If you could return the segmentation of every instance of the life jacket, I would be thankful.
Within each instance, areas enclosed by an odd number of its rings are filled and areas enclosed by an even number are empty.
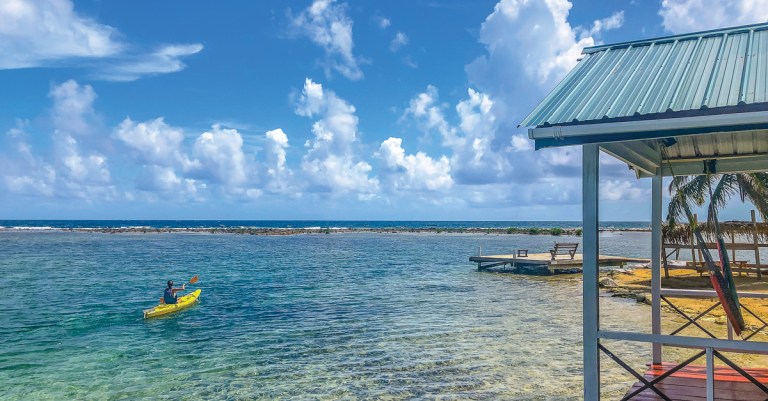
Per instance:
[[[177,303],[177,299],[174,293],[172,288],[166,288],[164,292],[163,298],[165,303],[168,304],[175,304]]]

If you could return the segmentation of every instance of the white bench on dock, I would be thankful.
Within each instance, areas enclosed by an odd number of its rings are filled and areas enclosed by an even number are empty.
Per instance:
[[[577,250],[579,243],[555,243],[554,249],[548,250],[551,255],[551,260],[555,260],[557,255],[569,255],[571,260],[573,260]]]

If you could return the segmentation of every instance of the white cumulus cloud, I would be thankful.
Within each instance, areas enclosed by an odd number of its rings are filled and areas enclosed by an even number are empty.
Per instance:
[[[637,187],[635,182],[631,182],[626,180],[609,180],[601,180],[600,185],[600,195],[601,199],[612,201],[649,199],[651,195],[648,188],[641,188]]]
[[[320,113],[325,104],[325,100],[322,85],[314,82],[310,79],[306,78],[301,94],[296,105],[295,111],[298,115],[306,117],[312,117],[312,115]]]
[[[137,188],[153,195],[162,195],[166,199],[170,198],[180,200],[205,201],[205,191],[207,187],[206,183],[195,179],[179,175],[175,169],[171,167],[156,165],[149,165],[144,167],[137,181]]]
[[[509,75],[504,81],[522,78],[507,69],[502,73],[498,68],[514,66],[523,72],[525,77],[543,86],[551,87],[574,67],[583,48],[595,44],[594,38],[588,36],[578,39],[576,33],[567,20],[568,14],[572,5],[568,0],[532,1],[502,0],[495,7],[494,11],[483,23],[480,34],[480,42],[486,46],[489,55],[477,59],[469,68],[470,75],[492,72],[490,79],[500,78],[504,73]]]
[[[430,84],[425,91],[418,94],[410,100],[409,106],[406,110],[405,115],[414,117],[419,124],[420,128],[426,131],[437,131],[441,136],[443,145],[450,147],[460,144],[456,135],[456,130],[447,122],[444,110],[446,107],[438,102],[439,98],[438,89]]]
[[[390,51],[395,52],[399,50],[404,46],[408,44],[409,40],[407,35],[401,32],[397,32],[395,36],[390,43],[389,47]]]
[[[511,137],[510,146],[510,150],[513,152],[528,152],[534,150],[533,142],[525,135],[520,134],[516,134]]]
[[[177,72],[185,68],[182,58],[200,52],[204,47],[200,44],[162,45],[158,49],[148,52],[118,40],[120,33],[114,28],[77,13],[71,0],[2,0],[0,4],[0,69],[11,69],[41,67],[54,67],[66,62],[68,66],[79,66],[72,60],[88,59],[79,65],[92,70],[90,75],[97,79],[120,81],[132,81],[147,75]]]
[[[474,183],[489,183],[503,181],[513,170],[503,152],[504,147],[498,147],[502,144],[495,143],[497,124],[495,115],[492,108],[494,103],[487,94],[468,89],[468,98],[462,101],[457,105],[456,109],[460,119],[460,127],[463,134],[459,145],[455,146],[452,162],[456,169],[455,176],[459,182]]]
[[[59,194],[88,198],[95,195],[109,197],[113,196],[114,189],[111,182],[111,177],[107,157],[96,148],[100,142],[95,138],[90,138],[86,136],[97,137],[104,132],[99,132],[101,127],[93,107],[96,96],[94,91],[90,85],[80,85],[72,79],[52,88],[49,95],[53,99],[52,116],[54,127],[52,138],[55,154],[55,160],[53,164],[57,170],[57,177],[61,178]]]
[[[500,0],[481,26],[479,40],[487,52],[466,66],[467,77],[479,94],[463,101],[464,107],[456,108],[463,125],[458,132],[466,144],[451,157],[453,177],[460,183],[484,183],[498,185],[515,182],[514,189],[510,188],[522,203],[572,203],[578,201],[578,189],[570,185],[580,174],[581,157],[578,149],[549,149],[533,152],[533,143],[517,125],[577,63],[583,48],[599,43],[607,32],[620,28],[624,22],[624,12],[620,10],[594,20],[588,27],[574,26],[568,21],[572,3],[566,0],[529,1],[520,0]],[[549,191],[547,197],[537,196],[541,189],[549,186],[560,190]],[[632,176],[625,170],[615,173],[616,178]]]
[[[116,34],[116,30],[109,26],[98,23],[75,13],[73,5],[69,0],[5,0],[0,3],[0,69],[27,68],[47,65],[62,59],[74,57],[103,57],[117,54],[123,46],[113,38]]]
[[[244,185],[248,179],[248,169],[247,160],[242,148],[244,139],[236,129],[225,129],[218,125],[213,125],[212,129],[200,135],[194,143],[194,154],[201,164],[200,168],[204,175],[213,181],[225,184],[231,188],[238,188]]]
[[[0,167],[5,185],[10,192],[27,196],[36,196],[51,197],[56,194],[56,185],[57,173],[54,167],[42,158],[35,155],[32,146],[27,142],[28,135],[24,129],[23,125],[20,121],[20,126],[9,130],[5,136],[6,145],[2,148],[8,150],[7,154],[0,153]]]
[[[400,138],[391,137],[382,142],[376,154],[384,163],[383,179],[388,180],[393,189],[400,190],[406,190],[411,189],[420,190],[424,189],[432,191],[451,188],[454,183],[450,173],[451,168],[449,159],[444,155],[436,161],[423,152],[418,152],[414,155],[406,155]]]
[[[591,28],[587,31],[583,33],[583,36],[595,37],[599,37],[603,32],[619,28],[623,25],[624,21],[624,11],[619,11],[608,17],[603,19],[595,20]]]
[[[498,119],[500,129],[504,132],[506,137],[497,136],[499,141],[509,142],[509,136],[516,131],[516,126],[524,117],[576,64],[584,47],[591,46],[597,43],[596,37],[610,30],[619,28],[623,23],[624,13],[619,11],[603,19],[596,20],[590,28],[574,27],[567,21],[572,4],[567,0],[533,1],[501,0],[482,24],[479,37],[480,43],[485,46],[487,54],[477,58],[465,68],[471,84],[489,96],[494,101],[493,112]]]
[[[50,152],[43,154],[40,148],[34,149],[28,139],[30,135],[26,130],[28,124],[24,123],[6,133],[6,140],[11,151],[0,156],[5,184],[10,191],[26,195],[64,198],[99,199],[112,199],[116,194],[112,179],[107,156],[98,149],[100,142],[99,137],[101,125],[93,108],[93,103],[96,97],[92,87],[70,80],[51,88],[49,95],[53,102],[50,115],[53,130],[48,136],[40,136],[50,142]]]
[[[191,159],[184,147],[185,134],[183,129],[167,124],[162,117],[155,119],[137,123],[129,118],[124,119],[113,131],[113,136],[128,148],[126,155],[130,157],[132,161],[140,163],[140,170],[136,177],[136,188],[150,195],[150,199],[159,194],[165,199],[204,201],[208,186],[203,180],[190,176],[203,168],[199,160]]]
[[[763,22],[768,21],[768,1],[764,0],[663,0],[659,13],[663,19],[663,25],[666,30],[676,34]]]
[[[264,151],[265,155],[264,166],[264,184],[265,188],[274,193],[295,193],[293,179],[293,171],[285,165],[287,164],[286,150],[289,146],[288,141],[288,137],[282,129],[278,128],[266,132]]]
[[[193,164],[182,151],[181,146],[184,139],[184,134],[182,129],[169,126],[162,117],[150,121],[137,123],[129,118],[124,119],[115,130],[114,136],[132,149],[138,159],[146,164],[161,166],[179,166],[187,170]]]
[[[497,121],[493,111],[493,102],[487,94],[476,91],[470,88],[467,92],[468,97],[457,104],[455,111],[459,118],[459,126],[454,126],[449,123],[445,115],[445,107],[439,103],[437,87],[428,86],[426,91],[418,94],[412,98],[406,111],[406,116],[412,116],[423,130],[440,133],[442,144],[452,150],[450,162],[453,177],[459,184],[485,184],[506,180],[512,170],[503,152],[509,145],[496,142]]]
[[[212,192],[243,199],[251,199],[261,195],[261,191],[257,186],[259,172],[255,160],[243,150],[244,141],[242,135],[235,129],[224,128],[217,124],[213,125],[211,129],[202,133],[190,144],[185,144],[185,134],[183,129],[169,125],[161,117],[149,121],[135,122],[127,117],[114,131],[113,136],[124,144],[130,151],[126,153],[135,161],[141,163],[142,170],[137,176],[136,188],[151,193],[159,193],[179,199],[202,201]]]
[[[315,0],[310,6],[291,19],[291,25],[297,33],[309,39],[324,50],[325,56],[324,64],[326,75],[330,77],[331,71],[335,71],[352,80],[363,79],[363,73],[360,67],[361,60],[353,52],[354,43],[352,30],[353,22],[346,13],[346,4],[336,4],[335,0]]]
[[[267,140],[267,150],[268,164],[276,171],[286,170],[286,149],[288,146],[288,136],[279,128],[274,130],[268,131],[264,134]]]
[[[360,198],[368,198],[378,192],[379,184],[378,179],[369,177],[372,167],[357,156],[355,147],[358,143],[358,119],[353,106],[337,96],[333,91],[323,90],[323,87],[307,78],[295,113],[308,117],[320,117],[312,126],[313,137],[304,145],[309,148],[302,162],[302,168],[311,184],[312,190],[322,192],[356,192]]]
[[[385,17],[379,16],[375,17],[374,16],[374,20],[379,27],[379,28],[384,29],[388,28],[391,24],[391,20]]]
[[[93,103],[96,98],[95,90],[89,85],[81,85],[73,80],[69,80],[61,84],[53,87],[48,96],[53,99],[53,105],[52,118],[57,129],[61,131],[65,131],[69,134],[82,136],[91,133],[95,116],[95,112],[93,108]]]
[[[60,170],[63,176],[68,178],[70,182],[75,183],[89,185],[102,185],[109,184],[111,180],[106,157],[99,154],[82,154],[76,139],[69,135],[64,134],[57,137],[56,141],[58,154],[60,158],[60,161],[64,168]]]
[[[137,176],[137,188],[143,191],[161,193],[178,199],[205,200],[207,195],[216,193],[237,199],[249,200],[260,197],[265,189],[271,193],[292,194],[295,188],[293,172],[287,165],[286,150],[288,146],[288,136],[280,129],[271,130],[264,135],[263,160],[258,161],[254,154],[247,153],[244,149],[245,141],[242,134],[237,130],[214,124],[211,129],[201,133],[190,143],[185,144],[186,135],[183,129],[169,125],[161,118],[137,123],[127,117],[114,131],[113,136],[128,148],[126,155],[141,165],[142,170]]]

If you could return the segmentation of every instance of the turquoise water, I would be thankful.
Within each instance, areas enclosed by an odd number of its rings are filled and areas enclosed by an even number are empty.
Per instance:
[[[581,284],[579,275],[550,278],[476,272],[467,259],[482,245],[484,255],[523,248],[544,252],[554,241],[555,237],[515,235],[362,234],[258,236],[183,234],[106,234],[55,232],[0,232],[0,400],[92,399],[331,400],[487,399],[538,400],[576,400],[581,398]],[[168,317],[144,321],[141,310],[155,305],[168,278],[180,283],[199,273],[202,292],[198,306]],[[603,327],[621,325],[625,329],[649,326],[650,309],[633,301],[603,297]],[[648,233],[606,233],[602,240],[603,252],[645,257],[648,252]],[[618,367],[605,365],[603,373],[609,396],[625,392],[631,380]],[[630,361],[639,368],[649,359],[646,348],[630,348]],[[558,242],[580,239],[559,237]]]
[[[408,229],[435,229],[490,228],[503,229],[511,227],[524,228],[576,228],[581,227],[582,221],[388,221],[336,220],[0,220],[0,229],[39,229],[43,228],[54,229],[120,228],[129,227],[174,228],[186,229],[218,227],[231,228],[247,227],[260,228],[320,228],[381,229],[387,228]],[[600,227],[619,229],[650,229],[650,222],[642,222],[602,221]]]

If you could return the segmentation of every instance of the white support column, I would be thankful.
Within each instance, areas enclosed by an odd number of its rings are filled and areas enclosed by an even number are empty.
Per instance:
[[[599,316],[598,271],[599,239],[599,215],[598,211],[599,201],[599,146],[594,144],[582,145],[583,153],[583,175],[582,179],[583,203],[583,325],[584,371],[584,400],[599,401],[600,397],[600,358],[598,346]]]
[[[652,315],[652,334],[661,334],[661,270],[662,234],[661,230],[662,220],[662,183],[663,181],[660,167],[652,179],[652,216],[651,275]],[[653,343],[652,350],[652,363],[657,364],[662,363],[662,345],[658,343]]]
[[[708,347],[705,349],[706,353],[706,389],[707,401],[714,401],[714,363],[713,348]]]

